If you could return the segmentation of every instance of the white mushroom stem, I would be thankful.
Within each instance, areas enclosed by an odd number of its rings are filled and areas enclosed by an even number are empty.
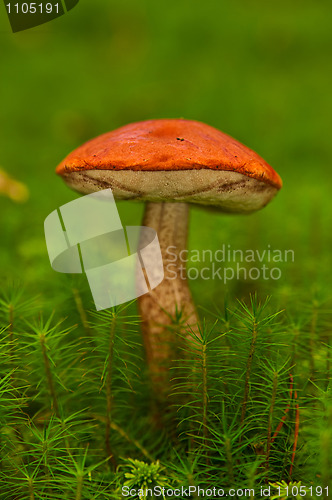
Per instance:
[[[147,202],[143,222],[143,226],[149,226],[157,231],[164,264],[164,279],[161,284],[147,294],[139,298],[139,308],[143,323],[142,327],[147,359],[152,381],[155,386],[163,384],[167,385],[169,368],[174,357],[173,347],[178,343],[175,337],[177,332],[183,335],[190,329],[198,331],[198,318],[189,288],[185,272],[184,265],[181,259],[181,252],[187,248],[187,242],[189,211],[189,206],[185,203],[159,203]]]

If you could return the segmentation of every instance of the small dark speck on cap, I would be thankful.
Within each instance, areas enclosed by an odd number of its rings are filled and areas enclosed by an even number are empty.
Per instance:
[[[181,138],[177,137],[177,140],[180,141],[184,141],[184,138]]]

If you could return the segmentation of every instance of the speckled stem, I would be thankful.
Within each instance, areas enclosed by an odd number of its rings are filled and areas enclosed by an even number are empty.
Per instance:
[[[197,334],[198,328],[198,318],[186,278],[185,263],[180,259],[181,251],[186,249],[187,245],[188,222],[189,216],[189,206],[185,203],[155,203],[149,202],[146,206],[143,222],[143,226],[149,226],[157,231],[164,264],[164,279],[161,284],[147,294],[139,298],[139,308],[143,323],[142,327],[147,360],[151,375],[151,379],[155,389],[162,390],[162,386],[167,386],[170,375],[169,369],[174,358],[174,348],[181,342],[176,337],[178,332],[183,335],[191,327]],[[181,312],[180,319],[176,320]]]

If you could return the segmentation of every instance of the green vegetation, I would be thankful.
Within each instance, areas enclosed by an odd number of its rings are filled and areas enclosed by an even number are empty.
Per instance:
[[[286,498],[288,486],[305,487],[303,498],[327,498],[325,487],[332,488],[331,328],[332,324],[331,270],[331,201],[332,179],[329,171],[331,144],[331,5],[314,2],[214,2],[151,2],[82,1],[69,14],[43,26],[14,35],[10,33],[3,5],[0,18],[0,167],[8,174],[29,188],[30,198],[22,204],[0,195],[0,333],[0,500],[84,500],[121,498],[121,487],[139,488],[145,484],[176,488],[180,486],[255,488],[256,493],[272,484],[271,498]],[[42,225],[47,214],[76,197],[54,174],[55,167],[68,152],[92,137],[135,120],[177,117],[200,120],[229,133],[261,154],[280,173],[285,185],[274,201],[261,212],[248,216],[229,216],[192,207],[188,249],[215,252],[225,244],[234,249],[294,251],[294,261],[239,262],[246,270],[264,265],[281,269],[280,279],[262,279],[205,280],[200,276],[189,283],[202,320],[202,339],[192,337],[191,358],[178,353],[179,360],[174,360],[172,395],[160,422],[156,423],[135,302],[96,314],[86,278],[55,273],[49,266]],[[143,205],[123,202],[117,205],[124,225],[140,225]],[[191,259],[186,266],[200,271],[212,263]],[[236,262],[219,262],[217,266],[235,268]]]
[[[326,334],[332,323],[318,303],[313,303],[302,317],[301,326],[295,324],[282,312],[272,312],[270,299],[260,303],[255,295],[249,301],[232,304],[203,325],[200,338],[193,334],[189,352],[174,361],[172,394],[161,418],[154,419],[154,404],[145,367],[137,317],[130,312],[131,306],[94,313],[75,307],[78,292],[65,300],[71,303],[71,316],[79,315],[77,324],[57,312],[44,319],[38,307],[38,299],[26,301],[20,290],[12,288],[11,294],[1,298],[2,321],[9,326],[2,331],[1,348],[1,441],[2,463],[0,475],[6,499],[27,498],[103,499],[121,498],[122,487],[141,488],[157,486],[174,489],[184,487],[254,489],[257,493],[261,487],[283,480],[288,484],[293,479],[310,488],[323,487],[322,498],[328,498],[325,488],[331,486],[332,456],[331,452],[332,404],[330,391],[331,349],[326,343]]]

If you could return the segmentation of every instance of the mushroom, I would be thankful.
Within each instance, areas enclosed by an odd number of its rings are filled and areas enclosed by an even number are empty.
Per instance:
[[[215,207],[222,212],[237,213],[249,213],[262,208],[273,198],[282,185],[282,181],[276,172],[256,153],[229,136],[212,127],[200,122],[182,119],[161,119],[133,123],[102,135],[84,144],[66,157],[55,170],[72,189],[86,194],[108,188],[112,189],[116,200],[146,201],[143,225],[152,227],[157,231],[165,268],[164,280],[156,289],[139,298],[139,308],[142,320],[143,335],[148,364],[155,384],[159,381],[165,382],[172,354],[171,343],[175,328],[171,324],[178,323],[177,328],[184,332],[190,329],[198,333],[198,317],[185,276],[179,272],[181,252],[186,249],[190,203]],[[167,265],[171,260],[172,266]]]

